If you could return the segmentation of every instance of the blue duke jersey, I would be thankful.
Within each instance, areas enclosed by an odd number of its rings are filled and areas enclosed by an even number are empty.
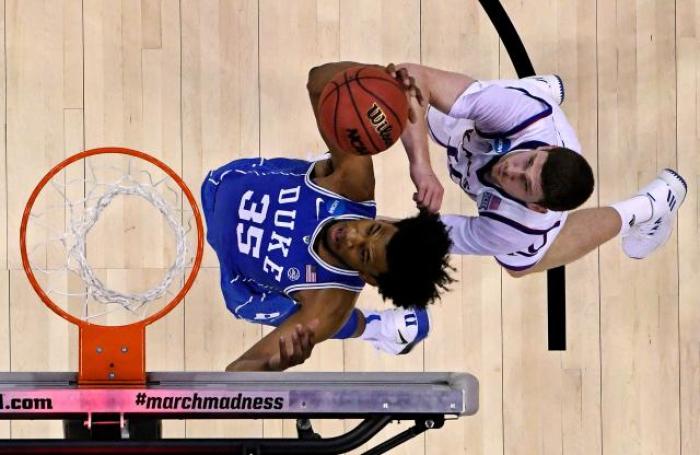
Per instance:
[[[528,209],[524,203],[513,198],[488,182],[484,176],[500,157],[514,150],[536,148],[543,145],[556,145],[566,147],[580,153],[581,147],[573,129],[560,108],[536,82],[526,79],[518,80],[476,81],[456,100],[448,115],[430,107],[427,114],[428,127],[431,138],[446,149],[448,169],[452,180],[477,204],[479,217],[446,215],[441,218],[450,229],[450,234],[454,244],[452,252],[459,254],[493,255],[500,264],[512,270],[524,270],[533,266],[542,258],[560,231],[566,219],[566,213],[550,211],[541,213]]]
[[[357,272],[332,266],[321,259],[313,249],[314,242],[324,226],[333,220],[371,218],[376,217],[376,207],[373,201],[358,202],[352,201],[314,184],[310,179],[315,163],[301,160],[279,158],[266,160],[258,158],[237,160],[210,172],[202,187],[202,202],[207,225],[207,240],[217,253],[221,269],[221,284],[227,306],[237,316],[265,323],[272,323],[291,309],[293,292],[305,289],[338,288],[359,292],[365,284]],[[281,298],[286,309],[282,309],[272,300]],[[247,314],[254,308],[252,316]]]

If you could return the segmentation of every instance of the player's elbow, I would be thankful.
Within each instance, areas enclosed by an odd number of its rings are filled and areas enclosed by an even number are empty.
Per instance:
[[[312,82],[314,79],[315,74],[317,74],[319,69],[319,66],[315,66],[310,69],[307,76],[307,80],[306,87],[308,91],[311,91],[313,87]]]
[[[323,85],[320,81],[323,74],[323,70],[328,64],[316,66],[311,68],[308,73],[307,78],[306,88],[310,95],[314,95],[319,96],[323,88]]]
[[[527,269],[525,270],[513,270],[506,268],[505,269],[510,276],[514,278],[521,278],[529,274],[530,273]]]
[[[301,308],[298,312],[300,319],[307,323],[316,319],[319,323],[314,334],[314,337],[317,343],[333,336],[343,325],[354,308],[354,300],[339,299],[337,300],[319,300],[302,303]]]

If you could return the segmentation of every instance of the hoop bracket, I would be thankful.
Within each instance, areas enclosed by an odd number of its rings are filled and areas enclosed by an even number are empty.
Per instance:
[[[87,385],[121,385],[128,384],[141,385],[145,383],[145,329],[143,324],[139,324],[123,326],[102,326],[91,324],[80,325],[79,336],[80,340],[79,383]]]

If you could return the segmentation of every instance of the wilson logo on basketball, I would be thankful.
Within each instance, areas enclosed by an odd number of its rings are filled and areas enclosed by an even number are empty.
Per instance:
[[[349,128],[346,130],[346,134],[351,146],[355,149],[358,154],[364,155],[369,154],[369,152],[363,142],[359,134],[357,129]]]
[[[376,132],[377,132],[388,149],[393,143],[392,133],[393,127],[388,122],[385,114],[381,108],[374,102],[367,112],[367,116]]]

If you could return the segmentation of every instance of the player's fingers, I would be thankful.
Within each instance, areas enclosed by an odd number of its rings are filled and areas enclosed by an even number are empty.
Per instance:
[[[444,193],[444,189],[440,186],[440,190],[437,194],[436,201],[434,212],[438,212],[440,209],[443,201]]]
[[[414,86],[415,93],[415,97],[421,107],[425,107],[425,102],[424,97],[422,92],[418,86]]]
[[[408,87],[407,88],[411,86],[410,78],[408,72],[405,68],[400,68],[402,69],[398,69],[397,74],[399,79],[404,86],[404,87]]]
[[[411,99],[415,99],[416,103],[420,105],[420,102],[418,101],[417,94],[417,90],[415,87],[411,87],[409,90],[409,94]]]
[[[388,74],[395,78],[396,76],[396,68],[394,64],[393,63],[389,63],[385,68]]]
[[[429,210],[434,213],[438,212],[442,203],[443,193],[444,195],[444,190],[442,186],[436,181],[432,187],[431,190],[430,203],[429,201],[428,208]]]
[[[413,77],[409,77],[409,84],[410,84],[407,90],[409,94],[410,98],[414,98],[419,105],[420,103],[418,99],[418,93],[419,91],[415,83],[415,79]]]
[[[423,206],[427,209],[432,212],[432,206],[434,198],[434,192],[432,188],[427,191],[426,190],[426,195],[423,201]]]
[[[305,329],[299,339],[300,347],[302,356],[306,357],[308,350],[309,341],[308,336],[308,331],[306,330]]]
[[[309,329],[309,341],[311,349],[312,349],[315,344],[315,338],[316,332],[315,332],[321,322],[317,319],[315,319],[311,321],[311,323],[307,326]]]
[[[288,365],[289,359],[285,338],[282,335],[279,340],[279,349],[280,361],[280,365],[284,367],[284,366]]]
[[[417,115],[414,108],[409,105],[409,107],[408,118],[410,123],[415,123],[417,119]]]
[[[409,79],[410,83],[410,87],[409,89],[412,97],[415,98],[418,103],[422,106],[422,97],[423,99],[422,93],[416,82],[414,77],[410,76]]]
[[[441,196],[436,193],[435,192],[432,196],[430,201],[428,205],[428,210],[432,213],[434,213],[438,212],[441,204]]]
[[[418,119],[418,117],[423,110],[423,108],[415,97],[416,96],[408,95],[409,113],[409,119],[411,123],[415,123]]]
[[[307,350],[309,336],[310,330],[305,326],[299,324],[297,327],[297,331],[299,343],[301,351],[303,355]]]
[[[295,346],[295,357],[297,363],[303,363],[306,358],[308,357],[307,353],[308,349],[305,345],[309,344],[305,341],[305,337],[301,337],[297,339],[297,343]]]
[[[310,356],[313,346],[311,339],[313,333],[309,330],[306,330],[304,336],[301,341],[302,352],[304,357],[304,358],[308,358]]]
[[[425,202],[426,197],[428,190],[425,186],[424,187],[423,185],[418,188],[417,201],[418,202],[422,204]]]
[[[304,362],[303,352],[300,337],[294,334],[293,339],[293,352],[292,357],[296,364]]]

